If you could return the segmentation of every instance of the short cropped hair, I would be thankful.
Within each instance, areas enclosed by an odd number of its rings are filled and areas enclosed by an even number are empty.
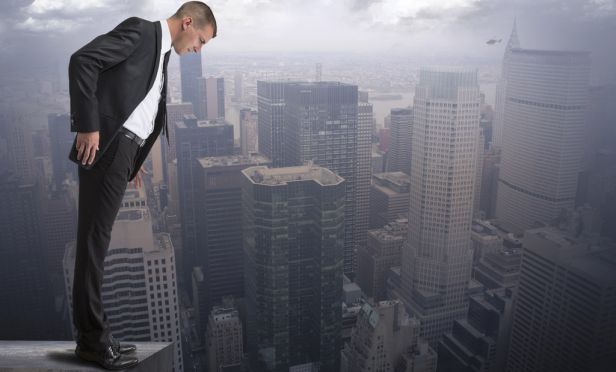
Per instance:
[[[206,25],[211,24],[213,28],[213,37],[216,37],[217,31],[217,27],[216,20],[210,7],[204,3],[200,1],[189,1],[180,6],[180,7],[172,17],[180,20],[184,18],[182,17],[188,16],[192,18],[194,22],[194,26],[199,29],[203,29]]]

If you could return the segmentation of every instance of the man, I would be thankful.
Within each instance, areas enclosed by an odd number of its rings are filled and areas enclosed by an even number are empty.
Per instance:
[[[153,22],[135,17],[128,18],[111,31],[94,39],[71,56],[69,66],[69,84],[71,115],[71,131],[77,133],[69,158],[79,164],[78,174],[79,178],[78,226],[72,299],[73,305],[73,320],[77,333],[77,346],[75,352],[82,359],[95,362],[108,369],[123,369],[138,363],[138,359],[128,354],[136,349],[135,345],[120,343],[111,336],[107,317],[104,311],[101,296],[105,257],[109,246],[112,227],[129,180],[141,187],[142,165],[161,130],[168,136],[166,126],[166,106],[167,66],[172,46],[178,56],[190,52],[199,53],[203,45],[216,36],[216,22],[210,8],[202,2],[191,1],[182,5],[174,15],[165,20]]]

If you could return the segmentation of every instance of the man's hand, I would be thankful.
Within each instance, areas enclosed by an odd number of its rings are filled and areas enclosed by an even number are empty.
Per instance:
[[[99,149],[99,131],[84,133],[78,131],[76,139],[76,148],[78,151],[77,160],[82,162],[82,166],[86,164],[91,165],[94,160],[96,153]]]
[[[140,169],[135,176],[135,177],[132,182],[136,189],[140,188],[143,183],[142,180],[142,174],[149,174],[145,169],[143,165],[142,165]]]

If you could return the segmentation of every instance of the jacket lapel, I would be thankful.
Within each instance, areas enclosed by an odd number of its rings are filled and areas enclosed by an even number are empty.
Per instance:
[[[160,54],[162,38],[162,32],[161,23],[158,21],[152,23],[155,29],[155,33],[156,39],[154,44],[155,48],[154,52],[156,55],[156,61],[151,72],[147,91],[149,92],[153,85],[156,75],[160,61]]]

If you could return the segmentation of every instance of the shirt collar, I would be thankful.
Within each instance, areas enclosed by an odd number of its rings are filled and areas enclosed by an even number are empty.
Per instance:
[[[171,32],[170,31],[169,26],[166,20],[167,19],[164,19],[159,21],[161,24],[161,32],[162,36],[161,45],[161,51],[166,52],[170,50],[172,46]]]

